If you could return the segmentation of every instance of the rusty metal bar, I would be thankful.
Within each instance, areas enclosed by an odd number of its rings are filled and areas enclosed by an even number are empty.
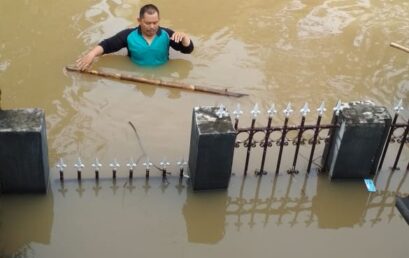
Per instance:
[[[300,146],[301,142],[302,135],[304,131],[305,117],[306,116],[302,116],[301,124],[300,127],[297,138],[296,148],[294,157],[292,167],[288,172],[293,173],[298,173],[298,171],[296,169],[297,160]]]
[[[400,158],[401,153],[404,145],[405,145],[407,136],[408,136],[409,130],[409,120],[408,118],[408,123],[407,123],[405,131],[403,135],[402,134],[402,139],[401,144],[399,148],[398,153],[393,166],[392,169],[392,170],[396,170],[397,169],[397,165]]]
[[[315,152],[315,148],[316,146],[319,133],[320,125],[322,117],[321,113],[318,117],[314,133],[313,141],[312,142],[312,146],[308,163],[307,169],[307,173],[311,172],[310,171],[313,158],[314,152]]]
[[[265,133],[264,143],[263,148],[263,152],[261,164],[260,171],[256,174],[259,175],[263,175],[264,171],[265,160],[268,146],[269,138],[270,134],[270,130],[272,119],[272,117],[269,117],[266,130]]]
[[[395,114],[391,125],[389,131],[385,146],[380,160],[377,170],[378,171],[382,168],[383,164],[386,154],[387,151],[390,143],[391,138],[394,132],[397,119],[398,119],[399,114],[397,111]]]
[[[287,117],[286,116],[284,123],[284,125],[282,129],[282,135],[280,141],[280,146],[278,158],[276,169],[276,172],[274,173],[278,174],[279,172],[280,166],[282,155],[285,139],[287,132],[287,126],[289,118]]]
[[[251,126],[249,132],[247,151],[245,164],[244,175],[247,175],[248,166],[249,162],[250,155],[252,144],[253,136],[255,132],[253,131],[256,119],[254,117],[252,120]]]

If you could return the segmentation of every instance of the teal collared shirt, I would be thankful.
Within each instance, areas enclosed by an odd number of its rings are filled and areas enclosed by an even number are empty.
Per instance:
[[[194,48],[192,40],[188,46],[184,46],[181,41],[177,43],[174,41],[170,40],[174,32],[173,30],[161,26],[150,44],[144,39],[140,30],[140,26],[135,28],[131,28],[125,29],[113,36],[100,42],[99,44],[104,50],[104,54],[112,53],[126,47],[128,51],[128,55],[133,63],[143,66],[157,66],[166,63],[169,59],[169,47],[172,47],[176,51],[186,54],[188,54],[192,52]]]
[[[169,60],[169,45],[170,39],[168,34],[160,27],[158,31],[153,39],[149,45],[138,29],[133,31],[128,35],[127,39],[129,55],[132,62],[138,65],[145,66],[156,66],[161,65],[165,63]]]

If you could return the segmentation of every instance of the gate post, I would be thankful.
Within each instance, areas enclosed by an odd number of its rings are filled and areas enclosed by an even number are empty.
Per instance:
[[[325,170],[329,172],[330,179],[337,178],[363,178],[375,174],[384,147],[391,122],[391,117],[385,107],[377,106],[370,102],[361,102],[363,101],[344,104],[339,115],[337,126],[332,136],[334,139],[332,144],[328,143],[325,147],[323,159],[323,166]]]
[[[190,142],[189,165],[189,172],[193,189],[194,190],[227,189],[230,180],[233,158],[236,133],[234,129],[229,115],[225,116],[219,114],[221,108],[215,107],[197,107],[193,109],[192,119],[191,138]]]
[[[11,110],[0,110],[0,193],[47,193],[49,175],[48,154],[46,130],[45,117],[44,111],[37,109],[15,109]]]

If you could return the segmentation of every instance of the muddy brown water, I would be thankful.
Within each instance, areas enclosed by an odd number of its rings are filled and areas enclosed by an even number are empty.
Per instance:
[[[194,93],[112,80],[65,72],[63,68],[104,38],[123,28],[134,26],[136,12],[145,1],[130,0],[94,1],[21,1],[1,0],[0,5],[0,85],[2,92],[1,108],[40,107],[46,111],[50,168],[50,193],[45,196],[0,196],[0,257],[267,257],[409,257],[409,228],[394,206],[395,195],[409,195],[409,180],[405,168],[409,160],[408,149],[404,149],[400,163],[401,170],[391,173],[387,167],[392,165],[397,146],[393,144],[384,167],[376,181],[378,192],[369,194],[362,181],[329,182],[326,175],[317,172],[321,146],[316,151],[317,163],[309,176],[305,175],[306,159],[301,157],[298,164],[301,172],[293,177],[285,173],[292,161],[293,151],[286,149],[280,175],[274,176],[277,148],[270,150],[266,165],[269,174],[259,179],[252,174],[259,165],[261,157],[258,148],[253,152],[248,177],[243,177],[244,149],[236,150],[231,181],[228,191],[192,193],[185,178],[179,182],[175,161],[188,155],[192,107],[225,104],[231,111],[239,103],[245,112],[241,124],[249,124],[249,111],[257,102],[264,113],[256,123],[259,127],[265,124],[267,108],[274,102],[280,111],[275,123],[282,123],[282,111],[288,102],[292,102],[295,112],[289,121],[295,125],[300,119],[299,109],[307,101],[313,111],[307,120],[314,121],[317,107],[323,100],[330,111],[338,99],[345,101],[368,99],[392,109],[400,98],[408,108],[409,76],[409,55],[388,46],[393,41],[409,47],[409,3],[405,1],[362,0],[358,1],[305,1],[301,0],[279,1],[242,0],[212,1],[155,1],[161,11],[161,25],[190,33],[196,49],[190,56],[171,52],[171,61],[164,66],[154,69],[136,67],[123,55],[112,55],[99,58],[94,67],[105,71],[129,73],[137,76],[219,87],[250,94],[240,99]],[[171,161],[169,182],[163,184],[158,171],[152,169],[150,181],[145,181],[143,167],[139,163],[133,181],[128,180],[125,165],[130,157],[139,158],[142,153],[141,146],[156,165],[165,157]],[[73,165],[79,155],[86,165],[82,183],[78,183]],[[97,156],[103,164],[100,182],[94,182],[91,164]],[[67,164],[64,184],[60,184],[55,164],[61,156]],[[112,181],[109,165],[116,157],[121,164],[117,181]],[[134,123],[141,140],[139,144],[128,122]],[[309,147],[302,147],[301,155],[308,156]],[[324,120],[329,121],[331,112],[327,111]]]

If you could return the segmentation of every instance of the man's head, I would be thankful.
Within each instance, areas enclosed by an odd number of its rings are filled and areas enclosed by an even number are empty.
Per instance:
[[[140,10],[138,21],[141,29],[142,34],[149,37],[153,37],[156,33],[158,31],[159,25],[159,10],[155,5],[151,4],[148,4],[143,6]]]

